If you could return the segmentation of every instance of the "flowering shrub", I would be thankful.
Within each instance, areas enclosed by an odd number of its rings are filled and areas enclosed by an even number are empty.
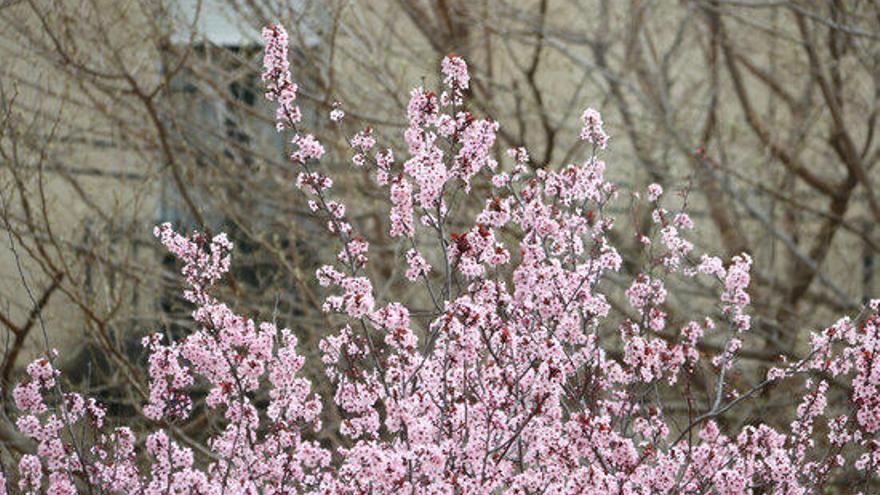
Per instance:
[[[142,411],[157,426],[142,436],[128,427],[105,424],[105,409],[94,400],[64,390],[50,355],[29,365],[27,381],[14,388],[18,430],[37,443],[36,454],[23,455],[5,490],[24,493],[251,494],[507,493],[514,494],[646,493],[720,494],[767,493],[790,494],[822,493],[842,475],[857,476],[853,487],[871,487],[880,464],[880,319],[876,300],[853,318],[843,318],[812,337],[809,354],[799,361],[782,363],[751,387],[734,386],[729,377],[751,323],[748,310],[751,257],[744,253],[727,262],[696,253],[685,235],[694,225],[685,211],[667,211],[662,187],[652,184],[644,195],[653,212],[653,228],[639,237],[651,262],[624,290],[630,307],[613,309],[601,282],[619,270],[622,261],[608,237],[615,224],[606,209],[620,191],[605,179],[600,153],[610,143],[599,114],[588,108],[580,136],[593,150],[586,160],[554,170],[530,167],[526,149],[509,150],[509,161],[493,154],[498,123],[467,111],[468,71],[464,60],[452,54],[442,61],[442,91],[414,88],[407,109],[406,160],[401,163],[366,129],[350,138],[355,167],[369,167],[390,202],[390,235],[404,244],[405,282],[431,306],[430,318],[422,325],[402,302],[379,301],[368,273],[369,247],[332,194],[333,181],[317,165],[325,150],[317,138],[303,132],[287,58],[287,35],[279,25],[264,30],[267,97],[278,103],[277,129],[291,133],[292,160],[311,209],[341,243],[337,263],[319,268],[316,280],[329,291],[323,309],[344,321],[321,341],[322,360],[335,391],[332,401],[344,416],[339,427],[348,444],[331,449],[308,438],[321,429],[322,400],[298,373],[304,365],[293,331],[242,317],[210,293],[229,267],[233,247],[224,235],[185,237],[163,224],[154,233],[182,265],[197,331],[175,342],[148,336],[150,396]],[[806,385],[785,430],[758,423],[723,432],[722,416],[780,381]],[[719,306],[675,329],[664,307],[668,280],[681,277],[718,284]],[[195,389],[208,391],[201,400],[222,427],[198,453],[175,439],[175,430],[192,414]],[[466,228],[453,232],[454,195],[488,191],[482,209]],[[690,385],[700,365],[714,367],[709,397],[695,396]],[[706,360],[699,346],[708,340],[721,343],[720,352]],[[669,397],[683,398],[687,412],[669,412]],[[842,388],[848,400],[829,401],[829,387]],[[346,117],[337,102],[329,116],[337,124]]]

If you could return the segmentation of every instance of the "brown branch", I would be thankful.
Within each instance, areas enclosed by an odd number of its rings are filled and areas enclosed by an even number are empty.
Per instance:
[[[53,279],[50,285],[43,292],[43,293],[31,310],[26,321],[22,325],[16,326],[11,321],[3,315],[2,320],[3,324],[12,332],[15,337],[11,347],[5,354],[2,369],[2,375],[0,375],[0,383],[4,384],[4,390],[9,390],[10,386],[10,377],[22,348],[27,337],[37,321],[39,315],[48,303],[52,295],[59,287],[64,275],[60,272]]]
[[[796,156],[783,148],[774,138],[758,116],[752,105],[750,96],[737,63],[737,58],[725,35],[723,24],[719,19],[719,31],[721,35],[721,46],[727,68],[734,86],[734,90],[748,124],[759,139],[782,164],[791,172],[795,174],[812,187],[828,196],[834,196],[837,192],[837,188],[827,180],[818,176],[801,163]]]

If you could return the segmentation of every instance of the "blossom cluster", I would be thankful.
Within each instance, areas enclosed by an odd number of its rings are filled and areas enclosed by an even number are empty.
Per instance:
[[[154,425],[142,436],[127,426],[110,427],[98,401],[62,391],[62,379],[49,358],[30,364],[27,379],[13,390],[19,432],[37,443],[36,451],[18,458],[18,476],[0,478],[0,491],[16,487],[23,493],[226,494],[506,494],[655,493],[740,495],[750,493],[819,494],[846,473],[875,484],[880,461],[880,303],[813,335],[810,354],[781,364],[752,386],[729,379],[742,345],[751,332],[749,285],[752,260],[746,253],[726,261],[707,255],[695,256],[686,235],[695,225],[684,211],[666,211],[662,187],[654,183],[647,190],[653,231],[636,234],[651,258],[645,270],[623,284],[627,304],[614,305],[612,290],[621,279],[624,260],[611,241],[616,222],[606,207],[617,199],[619,187],[607,180],[601,152],[609,142],[598,111],[587,109],[581,137],[594,146],[578,163],[532,168],[525,148],[509,150],[510,164],[496,154],[498,123],[467,111],[468,65],[453,54],[441,61],[440,89],[414,88],[407,108],[406,159],[400,164],[369,127],[349,138],[354,166],[370,169],[387,200],[390,239],[400,243],[402,273],[399,282],[431,309],[418,311],[377,294],[368,269],[370,246],[333,192],[333,181],[318,165],[326,150],[316,137],[299,132],[300,114],[287,58],[287,35],[279,25],[264,29],[266,97],[278,103],[278,128],[292,134],[292,163],[310,208],[338,244],[335,262],[316,271],[330,325],[319,344],[325,375],[334,392],[320,398],[300,373],[305,363],[294,331],[241,316],[210,292],[229,268],[232,245],[225,236],[181,235],[166,224],[155,229],[160,242],[181,262],[196,330],[171,342],[153,334],[142,341],[148,352],[149,388],[142,412]],[[725,414],[763,392],[807,376],[791,417],[733,428],[724,425]],[[669,314],[667,304],[677,278],[697,278],[717,290],[719,304],[682,320]],[[211,417],[210,439],[198,449],[183,442],[178,430],[198,407]],[[314,441],[323,408],[336,408],[343,445],[327,446]],[[472,215],[451,197],[465,192],[479,196],[481,210]],[[667,406],[669,397],[684,398],[688,413],[676,413]],[[709,398],[691,392],[696,380],[708,381]],[[707,349],[715,353],[714,367],[704,366]],[[337,103],[329,119],[344,118]],[[829,434],[826,442],[815,441],[820,430]],[[833,389],[842,383],[846,399]]]

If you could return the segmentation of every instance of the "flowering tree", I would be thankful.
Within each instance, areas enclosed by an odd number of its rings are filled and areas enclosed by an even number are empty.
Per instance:
[[[379,301],[367,271],[369,247],[332,193],[333,180],[317,166],[325,151],[318,139],[302,130],[287,55],[288,37],[280,25],[264,29],[266,97],[278,103],[277,130],[290,133],[298,185],[339,243],[338,263],[319,268],[316,279],[329,291],[323,310],[338,316],[339,328],[329,329],[320,346],[347,444],[332,450],[309,438],[319,429],[323,401],[298,374],[303,364],[293,331],[242,317],[212,295],[212,288],[228,270],[233,247],[225,235],[180,235],[167,224],[156,228],[155,235],[180,262],[198,331],[170,343],[157,334],[143,339],[149,351],[150,396],[143,409],[155,428],[142,434],[129,427],[105,424],[105,409],[96,401],[65,390],[50,354],[28,366],[28,380],[14,389],[19,431],[36,442],[36,454],[22,455],[4,490],[25,493],[261,494],[474,493],[548,494],[579,493],[796,494],[821,493],[844,480],[854,492],[874,489],[880,457],[876,435],[880,427],[880,300],[814,335],[806,358],[781,364],[749,387],[730,379],[749,326],[750,256],[743,254],[728,261],[696,253],[684,234],[694,226],[683,207],[673,210],[659,185],[648,187],[643,199],[653,210],[650,230],[638,234],[651,268],[631,281],[626,292],[630,308],[612,308],[602,282],[617,273],[622,260],[607,238],[614,224],[605,207],[619,195],[617,187],[604,179],[605,163],[599,158],[609,141],[597,111],[584,111],[581,138],[592,146],[591,157],[558,170],[530,167],[527,149],[512,149],[504,161],[493,153],[498,124],[468,112],[466,98],[470,82],[465,60],[452,54],[442,61],[442,90],[413,89],[407,111],[406,160],[401,163],[366,130],[349,138],[355,167],[369,167],[390,202],[391,235],[404,245],[405,278],[431,309],[417,312],[397,301]],[[785,431],[760,423],[723,432],[723,415],[780,383],[796,384],[798,406]],[[666,281],[676,277],[704,279],[719,286],[720,303],[679,328],[668,328]],[[205,445],[187,446],[174,439],[178,427],[188,418],[198,400],[212,412],[220,429]],[[477,216],[463,225],[453,197],[489,191]],[[709,396],[697,396],[691,387],[699,366],[714,369]],[[706,339],[721,341],[721,352],[707,360],[697,346]],[[329,118],[336,123],[345,118],[343,106],[335,105]],[[670,406],[672,398],[686,405],[683,411]]]

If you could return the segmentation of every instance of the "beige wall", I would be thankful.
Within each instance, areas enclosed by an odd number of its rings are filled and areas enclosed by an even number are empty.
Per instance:
[[[122,93],[131,88],[128,76],[146,89],[157,82],[155,53],[139,31],[146,23],[136,2],[65,2],[60,9],[57,2],[36,2],[35,9],[23,2],[0,10],[0,59],[4,60],[0,73],[6,107],[11,113],[1,143],[6,154],[0,177],[6,210],[14,232],[21,237],[13,241],[21,266],[20,274],[5,228],[0,248],[0,301],[9,320],[20,327],[34,306],[23,286],[22,276],[36,299],[42,298],[55,274],[65,274],[42,313],[51,346],[70,354],[89,339],[115,339],[154,306],[149,296],[154,257],[152,249],[142,247],[150,232],[144,229],[155,215],[160,167],[152,150],[145,147],[150,132],[143,109]],[[35,323],[18,362],[24,362],[44,352],[45,345],[40,326]],[[80,31],[65,39],[65,28]],[[58,39],[53,41],[47,34],[46,25]],[[114,56],[125,64],[113,63]]]

